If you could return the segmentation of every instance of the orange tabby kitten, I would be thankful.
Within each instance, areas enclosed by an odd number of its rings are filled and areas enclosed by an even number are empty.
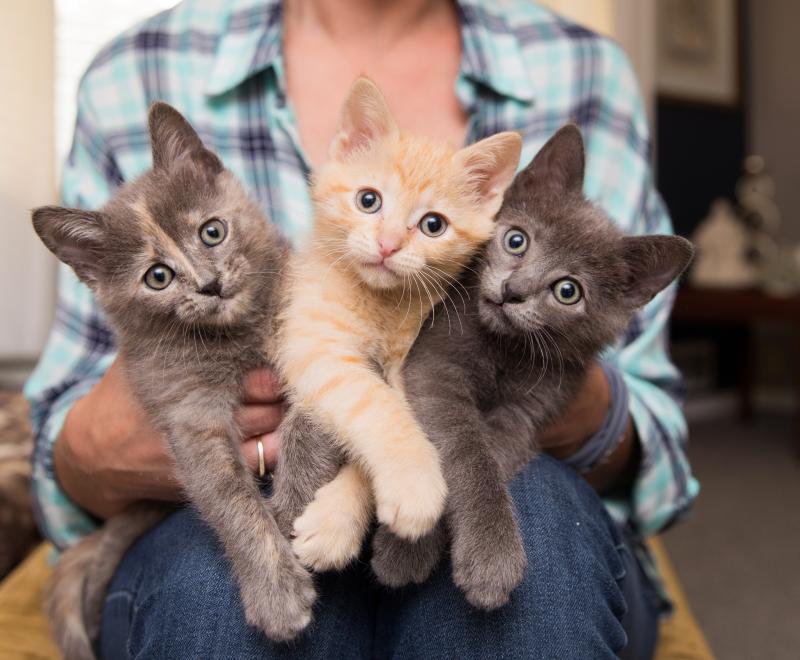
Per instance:
[[[493,220],[518,164],[522,139],[515,133],[501,133],[459,150],[399,131],[378,88],[367,79],[359,79],[348,94],[328,161],[317,172],[312,188],[316,225],[309,245],[295,256],[281,335],[281,367],[294,403],[330,428],[351,461],[332,482],[323,487],[295,525],[294,547],[302,562],[319,570],[340,566],[357,553],[372,511],[373,492],[377,518],[399,536],[414,539],[431,530],[443,511],[446,490],[437,452],[413,417],[402,391],[401,366],[427,315],[494,230]]]

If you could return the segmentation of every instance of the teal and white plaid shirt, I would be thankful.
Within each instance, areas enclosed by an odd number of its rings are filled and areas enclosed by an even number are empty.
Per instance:
[[[74,142],[63,176],[64,204],[91,209],[101,206],[118,185],[137,176],[151,165],[145,113],[155,99],[167,100],[187,116],[204,140],[247,185],[263,209],[294,241],[307,233],[313,220],[308,188],[309,167],[299,143],[295,116],[287,101],[282,46],[282,7],[276,0],[187,0],[125,32],[99,53],[80,84]],[[580,127],[588,144],[586,190],[628,234],[669,233],[672,226],[654,186],[650,169],[648,127],[630,65],[618,45],[565,20],[526,0],[490,1],[467,0],[459,3],[463,52],[456,93],[469,117],[469,142],[503,130],[519,131],[524,138],[523,165],[561,125],[574,120]],[[619,344],[606,357],[623,372],[630,390],[630,410],[642,444],[641,468],[629,499],[607,502],[615,518],[628,521],[641,535],[659,531],[686,511],[699,489],[685,458],[686,424],[678,403],[680,379],[666,352],[666,330],[673,294],[671,290],[657,297],[635,320]],[[32,482],[42,531],[59,547],[71,545],[94,528],[97,522],[68,499],[54,476],[52,446],[70,407],[98,381],[115,357],[114,339],[91,295],[68,268],[62,267],[56,318],[49,343],[25,390],[32,405],[36,442]]]

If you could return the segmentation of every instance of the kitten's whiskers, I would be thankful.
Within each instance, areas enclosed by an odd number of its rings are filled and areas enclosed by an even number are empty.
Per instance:
[[[448,295],[448,291],[455,291],[460,297],[462,304],[462,312],[466,313],[467,305],[461,290],[465,291],[468,301],[469,297],[469,293],[465,287],[456,278],[442,270],[432,266],[427,267],[439,275],[448,285],[447,290],[440,284],[442,291],[442,298],[446,311],[448,302],[452,302],[456,316],[460,326],[461,332],[463,335],[463,326],[459,312],[457,308],[456,303],[452,296]]]
[[[435,303],[431,294],[425,282],[422,277],[422,273],[423,272],[419,271],[413,274],[417,278],[424,289],[430,304],[430,314],[431,318],[430,325],[432,327],[435,321]],[[421,304],[421,312],[424,308]]]
[[[428,282],[431,286],[439,299],[444,302],[444,310],[446,314],[448,322],[448,336],[451,332],[451,321],[448,308],[447,307],[447,299],[443,288],[430,273],[426,273],[423,268],[419,273],[420,277]],[[430,324],[433,325],[433,319]]]
[[[443,270],[433,266],[426,266],[436,273],[447,282],[449,287],[456,291],[461,299],[463,307],[466,310],[466,301],[470,299],[470,294],[466,287],[461,283],[459,279],[451,275]],[[464,299],[464,293],[466,296],[466,300]]]
[[[563,354],[555,338],[550,333],[546,326],[542,326],[541,330],[543,338],[545,338],[553,347],[555,355],[558,357],[559,365],[559,378],[557,388],[560,390],[563,381],[564,373],[564,363]]]

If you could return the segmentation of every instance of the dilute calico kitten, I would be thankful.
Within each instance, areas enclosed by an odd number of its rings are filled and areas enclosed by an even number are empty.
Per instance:
[[[580,131],[573,125],[561,129],[516,178],[507,192],[497,220],[497,232],[482,257],[476,273],[463,282],[469,297],[461,318],[464,331],[450,329],[438,313],[434,325],[422,333],[408,357],[404,375],[407,397],[425,433],[440,451],[449,494],[446,515],[438,530],[414,544],[396,537],[384,525],[374,537],[372,567],[381,582],[391,586],[423,581],[435,566],[449,535],[454,580],[472,605],[489,610],[503,605],[523,578],[526,558],[506,482],[537,454],[537,433],[558,415],[572,399],[599,351],[621,335],[635,312],[669,284],[689,265],[693,251],[690,242],[675,236],[624,236],[605,214],[583,196],[584,152]]]
[[[279,363],[294,406],[329,429],[348,459],[334,481],[325,485],[294,524],[294,548],[303,563],[318,570],[342,566],[357,554],[372,513],[373,492],[378,520],[403,537],[415,538],[431,530],[443,511],[446,489],[437,453],[414,418],[405,399],[400,375],[405,358],[423,323],[446,289],[494,232],[494,218],[518,165],[521,139],[517,133],[501,133],[459,150],[398,129],[378,88],[367,79],[359,79],[349,92],[327,162],[316,173],[311,186],[315,209],[315,227],[309,243],[293,259],[292,277],[282,318]]]
[[[161,432],[171,450],[178,478],[189,500],[220,539],[239,586],[247,621],[278,641],[293,637],[308,624],[315,595],[311,576],[299,563],[240,454],[241,435],[234,418],[245,372],[273,362],[270,339],[274,334],[289,247],[214,153],[205,148],[195,131],[177,111],[163,103],[155,103],[148,114],[154,168],[120,189],[98,212],[45,206],[34,211],[33,224],[42,241],[90,287],[114,330],[126,376],[153,426]],[[56,569],[48,607],[58,645],[69,660],[92,657],[91,641],[97,636],[103,597],[117,564],[132,541],[166,514],[163,506],[142,504],[109,520],[103,528],[64,553]],[[308,454],[303,469],[333,478],[336,469]]]

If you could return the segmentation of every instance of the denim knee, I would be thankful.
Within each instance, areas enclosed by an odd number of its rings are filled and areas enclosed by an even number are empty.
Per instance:
[[[173,514],[132,546],[117,571],[106,599],[101,636],[102,656],[106,658],[137,658],[186,657],[187,639],[194,649],[203,649],[204,658],[226,657],[230,634],[252,634],[245,623],[239,602],[238,591],[231,577],[227,563],[213,535],[191,509],[183,509]]]
[[[626,607],[620,584],[626,574],[621,554],[625,543],[598,496],[582,478],[554,459],[542,455],[525,468],[510,485],[529,562],[523,580],[506,605],[490,613],[473,609],[453,584],[449,562],[445,562],[425,584],[397,593],[385,593],[379,612],[376,643],[381,658],[476,658],[495,657],[528,659],[532,657],[570,659],[615,658],[628,639],[621,623]]]
[[[508,485],[518,516],[521,532],[527,546],[533,546],[534,554],[539,554],[537,547],[547,546],[551,551],[562,551],[578,560],[569,550],[582,549],[580,560],[586,561],[592,558],[602,558],[605,566],[616,581],[622,579],[625,573],[622,551],[625,542],[618,526],[610,517],[602,500],[586,480],[561,462],[546,455],[541,455],[523,469]]]
[[[542,531],[526,529],[534,521],[547,520],[548,516],[554,521],[553,530],[583,529],[584,535],[577,534],[588,585],[606,599],[609,609],[619,621],[624,632],[624,648],[613,646],[615,653],[626,660],[652,657],[658,637],[658,622],[664,603],[656,588],[637,560],[633,548],[640,542],[628,527],[625,532],[611,520],[603,503],[588,483],[571,469],[548,457],[542,457],[526,468],[510,486],[520,514],[521,525],[527,546],[529,537],[542,535]],[[571,541],[559,540],[557,531],[553,531],[551,552],[566,553]],[[620,626],[607,615],[603,626],[611,638],[619,638]],[[529,550],[529,557],[538,558],[538,554]]]
[[[334,657],[344,660],[368,657],[372,644],[374,600],[370,582],[361,565],[349,571],[322,575],[316,580],[319,592],[312,623],[306,631],[290,643],[273,643],[260,631],[246,624],[237,586],[231,574],[229,564],[213,533],[190,507],[176,512],[133,545],[118,568],[105,603],[101,635],[102,657],[114,660],[151,658],[177,660],[201,658],[208,659],[318,659]]]
[[[511,483],[509,488],[516,507],[520,529],[526,549],[529,564],[522,588],[541,594],[548,593],[547,602],[564,616],[563,626],[572,626],[567,620],[570,612],[592,612],[601,631],[615,652],[624,646],[626,637],[619,623],[627,610],[620,583],[626,576],[625,543],[619,528],[610,517],[601,499],[588,483],[572,469],[546,455],[542,455],[526,467]]]

